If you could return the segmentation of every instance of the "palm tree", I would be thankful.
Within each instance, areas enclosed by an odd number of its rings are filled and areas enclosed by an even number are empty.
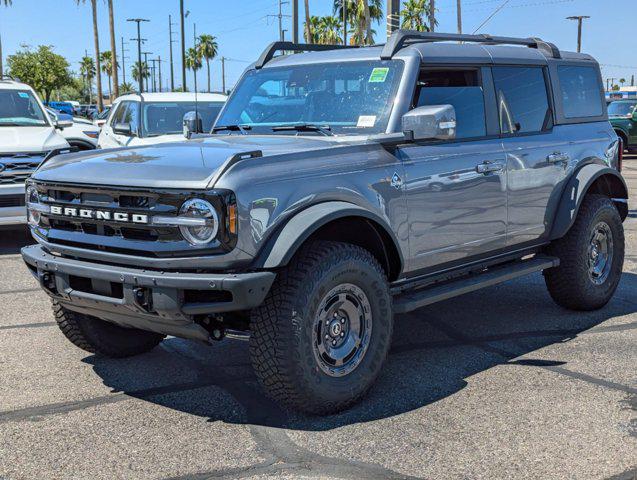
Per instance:
[[[135,90],[133,86],[130,82],[125,82],[119,85],[119,91],[122,95],[124,94],[133,93]]]
[[[308,40],[313,38],[311,22],[311,19],[309,11],[309,0],[304,0],[305,14],[305,35],[306,42],[310,42]]]
[[[429,0],[408,0],[404,2],[401,14],[402,20],[401,28],[427,32],[431,30],[430,26],[425,18],[430,10]]]
[[[96,70],[98,72],[96,76],[97,82],[97,107],[100,113],[103,109],[102,89],[101,80],[100,53],[99,44],[99,40],[97,16],[97,9],[96,0],[90,0],[92,12],[94,39]],[[84,4],[87,0],[75,0],[77,4]]]
[[[304,39],[306,43],[316,44],[320,42],[321,31],[321,17],[315,16],[310,16],[310,28],[307,28],[307,25],[304,24]],[[310,31],[310,37],[307,36]]]
[[[200,57],[206,60],[207,72],[207,90],[209,94],[211,91],[211,85],[210,68],[209,61],[215,58],[218,52],[218,45],[216,41],[216,37],[210,35],[204,34],[199,36],[198,53]]]
[[[150,70],[146,62],[141,62],[136,62],[132,67],[131,73],[134,80],[139,83],[140,79],[140,74],[146,81],[150,76]]]
[[[623,78],[621,78],[620,77],[619,82],[621,84],[622,88],[623,86],[626,82],[627,81]]]
[[[109,84],[109,95],[111,98],[111,103],[113,99],[112,85],[111,80],[112,76],[113,58],[111,51],[105,51],[100,54],[101,67],[102,71],[107,75]]]
[[[1,38],[0,41],[0,79],[2,78],[3,74],[3,62],[2,49]],[[2,0],[1,4],[2,3],[7,7],[12,5],[12,0]]]
[[[109,88],[109,93],[111,96],[111,98],[117,98],[119,95],[118,72],[118,68],[116,48],[116,40],[114,26],[113,0],[108,0],[109,20],[110,39],[111,47],[111,51],[113,60],[111,63],[111,73],[109,79],[112,77],[114,86],[114,92],[110,92],[110,85]]]
[[[334,16],[325,16],[320,18],[319,23],[319,30],[318,43],[327,44],[337,44],[342,43],[341,33],[342,29],[342,25],[339,19]]]
[[[92,57],[84,56],[80,62],[80,73],[84,79],[85,85],[88,91],[89,103],[92,103],[92,80],[95,76],[96,73],[96,69],[94,61]]]
[[[333,5],[333,10],[335,15],[338,19],[342,19],[343,15],[343,5],[346,5],[347,20],[352,29],[350,39],[350,44],[356,44],[361,45],[374,43],[374,36],[375,32],[372,28],[372,23],[379,24],[383,17],[383,4],[382,0],[334,0]]]
[[[186,68],[192,70],[194,74],[198,70],[202,68],[202,59],[198,51],[193,48],[189,48],[186,52]]]

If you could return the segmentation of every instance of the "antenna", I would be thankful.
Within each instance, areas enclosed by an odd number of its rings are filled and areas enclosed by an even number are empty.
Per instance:
[[[195,120],[197,127],[197,133],[204,133],[198,130],[203,130],[203,122],[200,122],[198,111],[198,103],[197,80],[197,71],[196,66],[197,46],[196,25],[197,24],[193,23],[194,48],[195,55],[193,67],[195,96]]]

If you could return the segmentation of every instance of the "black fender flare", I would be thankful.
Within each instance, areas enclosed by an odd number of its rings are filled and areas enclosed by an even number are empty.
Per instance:
[[[584,165],[571,176],[562,194],[552,226],[550,240],[560,238],[565,235],[573,224],[577,216],[581,203],[593,184],[603,177],[607,180],[605,185],[610,197],[618,207],[622,220],[626,218],[628,211],[627,207],[628,191],[625,181],[618,171],[609,167],[594,163]]]
[[[368,220],[381,227],[392,241],[400,259],[400,272],[403,268],[404,262],[397,238],[386,222],[368,210],[352,203],[340,201],[330,201],[311,205],[293,216],[269,238],[257,256],[253,265],[256,268],[270,269],[285,266],[305,241],[323,226],[334,220],[347,217],[359,217]]]
[[[96,149],[96,146],[89,142],[83,139],[77,138],[69,138],[71,139],[66,139],[69,144],[69,145],[74,146],[83,147],[87,150],[91,150]]]

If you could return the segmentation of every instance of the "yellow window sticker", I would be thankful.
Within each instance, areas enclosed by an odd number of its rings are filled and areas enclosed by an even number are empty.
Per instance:
[[[372,70],[368,82],[371,83],[383,83],[386,79],[390,68],[384,67],[377,67]]]

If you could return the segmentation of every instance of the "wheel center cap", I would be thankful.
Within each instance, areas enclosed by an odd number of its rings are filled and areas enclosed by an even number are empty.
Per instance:
[[[334,338],[339,337],[342,331],[342,327],[340,322],[337,320],[335,320],[331,322],[329,329],[330,335]]]

